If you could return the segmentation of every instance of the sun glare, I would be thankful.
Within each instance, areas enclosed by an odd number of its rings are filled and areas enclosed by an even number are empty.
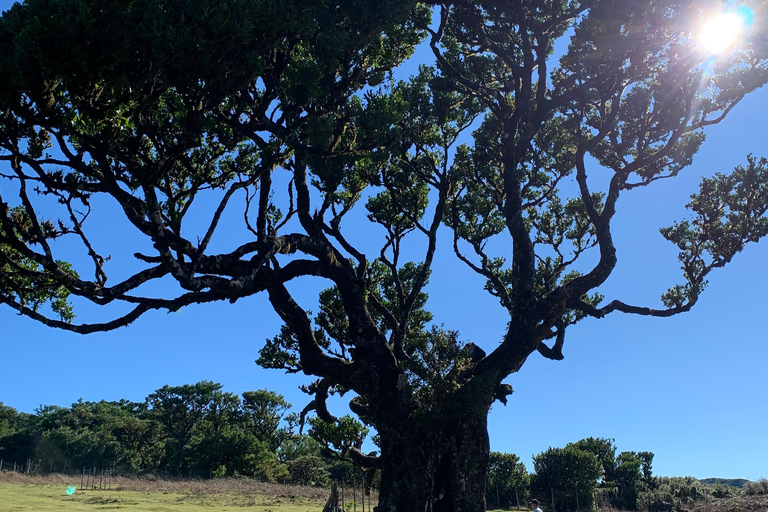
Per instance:
[[[735,41],[744,26],[744,22],[741,16],[735,13],[724,13],[716,16],[709,20],[703,27],[700,34],[700,40],[706,50],[714,54],[722,52],[729,48]]]

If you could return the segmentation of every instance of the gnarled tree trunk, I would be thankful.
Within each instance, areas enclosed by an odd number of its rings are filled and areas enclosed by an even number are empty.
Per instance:
[[[489,400],[479,400],[471,404],[456,401],[440,412],[422,411],[411,415],[407,420],[393,421],[378,429],[381,439],[381,486],[378,506],[374,508],[375,512],[483,512],[485,508],[485,486],[489,455],[489,441],[487,429],[487,416],[490,405]]]

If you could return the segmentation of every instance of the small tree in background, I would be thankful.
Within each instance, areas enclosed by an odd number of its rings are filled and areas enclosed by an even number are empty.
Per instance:
[[[642,479],[643,475],[641,471],[642,461],[634,452],[622,452],[617,456],[616,460],[615,483],[617,496],[611,501],[615,507],[627,510],[637,510],[639,493],[642,489]]]
[[[601,467],[601,473],[600,477],[601,483],[607,486],[612,486],[615,479],[616,463],[616,448],[614,439],[598,438],[588,437],[571,444],[576,448],[594,454],[598,461]]]
[[[551,448],[533,457],[535,475],[532,476],[531,489],[532,496],[549,501],[554,492],[578,493],[580,506],[590,507],[593,502],[594,492],[601,474],[601,466],[594,454],[578,448],[571,443],[563,448]],[[558,511],[565,511],[576,510],[576,498],[564,499],[561,494],[555,497],[554,509]]]
[[[496,508],[506,508],[517,505],[518,502],[526,506],[530,485],[530,477],[525,466],[515,454],[496,452],[490,452],[489,465],[486,489],[486,500],[489,505],[494,504]]]

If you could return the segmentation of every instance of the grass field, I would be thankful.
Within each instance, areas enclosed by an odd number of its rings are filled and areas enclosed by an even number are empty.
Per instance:
[[[71,485],[79,486],[80,478],[55,475],[48,477],[36,477],[3,472],[0,476],[0,512],[89,512],[115,510],[130,512],[267,512],[320,512],[324,504],[326,490],[272,485],[244,480],[194,481],[152,481],[132,479],[115,479],[112,490],[85,490],[77,489],[73,495],[67,495],[66,488]]]
[[[0,473],[0,512],[88,512],[118,510],[125,512],[320,512],[328,495],[328,489],[305,487],[297,487],[263,483],[240,478],[204,480],[175,480],[124,478],[114,478],[111,490],[88,490],[78,489],[71,497],[65,492],[68,486],[80,484],[80,478],[60,475],[32,476],[5,471]],[[707,500],[683,509],[689,512],[768,512],[768,495],[759,495]],[[358,503],[357,512],[362,512]]]

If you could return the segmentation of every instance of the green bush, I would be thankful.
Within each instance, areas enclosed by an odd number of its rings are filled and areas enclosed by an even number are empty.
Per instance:
[[[762,478],[757,481],[745,483],[743,488],[746,495],[754,496],[755,495],[768,495],[768,479]]]

